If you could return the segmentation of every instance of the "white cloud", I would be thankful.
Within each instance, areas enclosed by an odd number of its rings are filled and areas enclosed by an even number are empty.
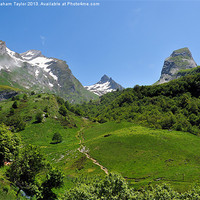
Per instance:
[[[45,36],[40,35],[41,42],[44,47],[46,39]]]

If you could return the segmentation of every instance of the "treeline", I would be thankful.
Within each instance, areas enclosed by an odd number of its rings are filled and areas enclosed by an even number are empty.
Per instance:
[[[200,97],[199,99],[200,91],[200,73],[194,75],[188,75],[186,76],[161,85],[149,86],[140,86],[136,85],[133,89],[127,89],[121,92],[107,94],[101,97],[99,101],[93,101],[77,106],[84,111],[84,115],[89,117],[91,120],[96,121],[102,123],[109,121],[122,121],[124,120],[149,126],[154,128],[171,129],[181,131],[186,131],[195,134],[199,134],[200,130]]]
[[[175,191],[170,186],[165,184],[153,186],[149,186],[145,188],[138,190],[133,189],[135,188],[130,188],[128,183],[126,182],[124,178],[117,174],[111,173],[103,178],[83,179],[82,181],[78,180],[76,186],[70,190],[66,192],[65,196],[61,199],[66,200],[115,200],[113,199],[120,200],[147,200],[145,199],[152,200],[170,200],[175,199],[173,200],[183,199],[181,200],[190,199],[200,199],[200,187],[195,187],[191,190],[182,194]]]

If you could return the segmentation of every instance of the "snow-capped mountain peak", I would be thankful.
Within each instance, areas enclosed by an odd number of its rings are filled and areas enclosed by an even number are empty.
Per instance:
[[[29,50],[25,52],[20,54],[23,59],[27,61],[33,60],[34,59],[38,57],[43,57],[42,53],[40,52],[42,51],[36,50]]]
[[[110,79],[107,75],[103,75],[105,76],[102,76],[101,80],[95,84],[94,85],[86,86],[85,87],[88,91],[92,92],[97,95],[100,96],[109,92],[116,91],[117,89],[122,90],[123,90],[123,87],[117,83],[111,78]]]
[[[20,54],[8,49],[5,42],[0,40],[0,78],[5,79],[11,84],[17,84],[23,88],[29,89],[33,89],[36,91],[41,91],[54,93],[67,99],[71,102],[79,102],[83,99],[87,100],[91,99],[96,98],[96,96],[87,91],[77,79],[73,75],[71,71],[65,61],[54,58],[49,58],[42,55],[41,51],[35,50],[30,50]]]

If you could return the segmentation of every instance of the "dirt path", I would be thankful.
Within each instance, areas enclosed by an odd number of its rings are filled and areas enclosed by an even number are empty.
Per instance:
[[[78,151],[82,153],[96,165],[100,167],[102,171],[103,170],[107,175],[108,173],[108,169],[106,168],[102,165],[95,159],[90,156],[87,149],[86,148],[82,143],[84,142],[83,132],[82,132],[84,128],[83,126],[78,132],[76,137],[78,138],[76,139],[80,139],[80,143],[79,141],[80,147],[79,146]]]

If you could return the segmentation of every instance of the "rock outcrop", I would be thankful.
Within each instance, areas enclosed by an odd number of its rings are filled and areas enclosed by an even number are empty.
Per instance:
[[[4,55],[6,52],[6,46],[5,42],[0,40],[0,55]]]
[[[158,84],[160,84],[171,81],[172,80],[178,78],[177,74],[179,70],[190,69],[196,67],[197,67],[197,65],[193,58],[191,53],[189,49],[187,48],[184,48],[173,51],[173,52],[170,57],[167,58],[164,62],[164,66],[163,66],[160,78],[158,82]]]

